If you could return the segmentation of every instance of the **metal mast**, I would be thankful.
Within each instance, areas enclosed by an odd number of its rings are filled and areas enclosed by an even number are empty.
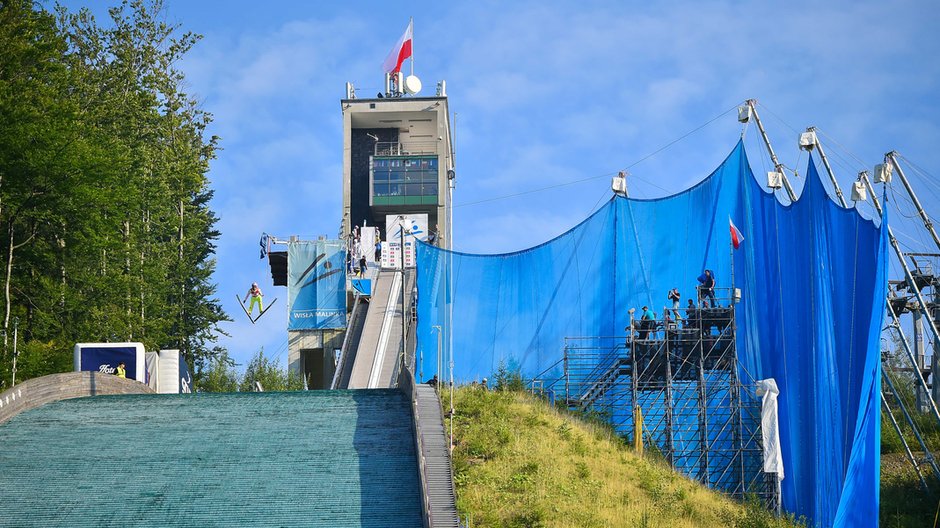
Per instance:
[[[812,126],[806,129],[807,133],[813,133],[814,145],[818,152],[823,163],[830,180],[834,187],[840,205],[844,208],[848,207],[846,200],[844,198],[843,193],[840,187],[821,144],[816,133],[816,127]]]
[[[885,155],[885,161],[890,162],[896,171],[903,185],[911,198],[924,225],[932,237],[934,242],[938,249],[940,249],[940,238],[934,228],[932,222],[926,213],[909,183],[897,160],[897,151],[891,151]]]
[[[782,181],[791,202],[796,202],[796,195],[785,174],[783,164],[780,163],[772,147],[769,139],[763,126],[756,109],[757,99],[748,99],[745,103],[750,107],[754,118],[766,147],[777,172],[782,176]]]

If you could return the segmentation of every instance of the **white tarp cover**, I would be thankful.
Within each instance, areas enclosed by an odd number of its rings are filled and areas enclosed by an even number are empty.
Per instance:
[[[780,393],[774,378],[756,381],[757,394],[762,397],[761,422],[763,454],[763,472],[768,473],[776,473],[779,480],[784,480],[784,469],[780,447],[778,412],[777,398]]]
[[[180,390],[179,385],[180,374],[179,363],[180,359],[179,350],[171,349],[173,350],[162,350],[159,352],[158,371],[158,393],[163,394],[179,394]]]

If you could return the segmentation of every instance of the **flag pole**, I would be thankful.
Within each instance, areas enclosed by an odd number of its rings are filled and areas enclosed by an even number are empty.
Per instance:
[[[733,236],[729,238],[730,265],[731,273],[731,297],[729,305],[733,305],[734,301],[735,290],[734,273],[734,254],[735,250],[734,245],[734,240]],[[729,215],[729,226],[734,225]]]
[[[412,32],[411,39],[411,75],[414,76],[414,34],[413,21],[413,17],[410,17],[410,21],[409,23],[411,27]]]

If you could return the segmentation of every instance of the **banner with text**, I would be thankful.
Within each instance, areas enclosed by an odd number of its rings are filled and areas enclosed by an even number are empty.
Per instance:
[[[330,240],[292,242],[288,244],[288,330],[320,329],[337,329],[346,327],[346,296],[345,251],[342,241]]]

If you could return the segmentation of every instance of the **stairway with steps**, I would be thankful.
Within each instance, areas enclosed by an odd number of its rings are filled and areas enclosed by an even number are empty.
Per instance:
[[[421,442],[424,459],[429,501],[431,528],[458,528],[459,524],[455,501],[455,494],[449,446],[444,425],[440,401],[434,388],[426,384],[420,384],[416,386],[417,399],[416,406],[418,417],[418,430],[421,435]]]
[[[395,390],[262,393],[100,396],[56,402],[21,414],[0,426],[0,522],[18,526],[215,526],[422,527],[420,485],[409,397]]]

